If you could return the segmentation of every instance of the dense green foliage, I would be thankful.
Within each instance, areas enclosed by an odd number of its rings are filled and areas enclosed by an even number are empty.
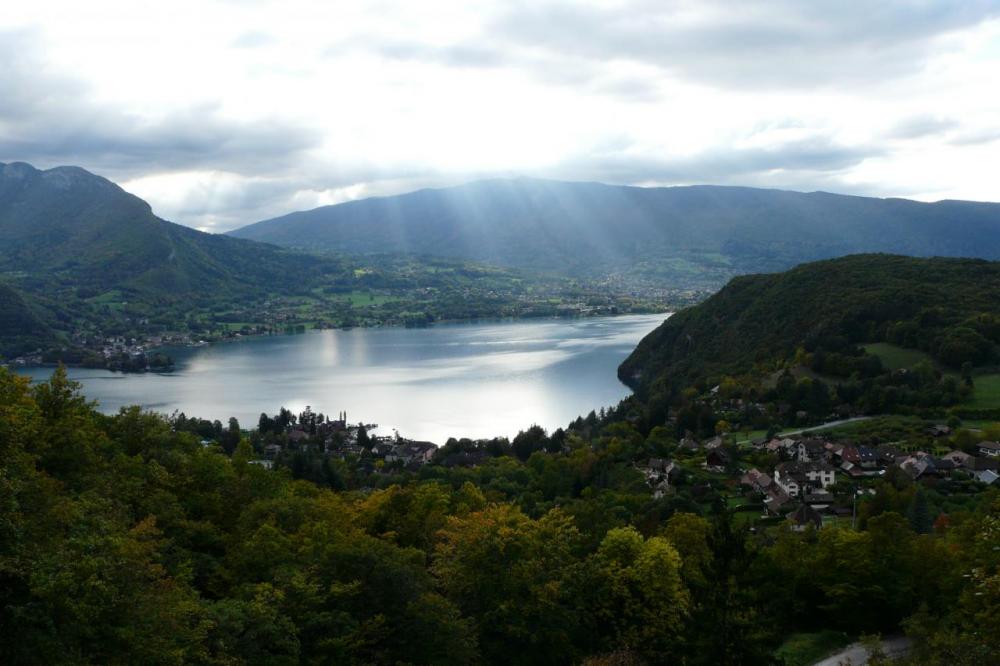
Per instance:
[[[801,532],[777,529],[754,537],[717,503],[714,511],[650,498],[632,462],[676,445],[659,430],[646,439],[624,423],[573,430],[556,451],[545,433],[525,463],[499,449],[488,463],[473,469],[428,465],[417,474],[401,471],[362,491],[334,491],[252,463],[254,452],[239,426],[160,416],[131,408],[109,417],[92,410],[61,371],[35,387],[0,368],[0,661],[5,663],[286,664],[302,663],[497,664],[643,663],[654,664],[767,664],[786,633],[834,630],[854,635],[907,627],[919,641],[920,663],[974,664],[997,649],[999,501],[990,493],[951,511],[928,535],[915,532],[906,517],[919,491],[904,480],[880,482],[878,493],[859,510],[864,530],[829,529]],[[202,436],[216,437],[232,453],[199,443]],[[940,505],[934,493],[926,498],[928,511]]]
[[[733,275],[785,269],[802,262],[862,252],[888,252],[921,256],[960,256],[1000,259],[1000,205],[953,201],[929,204],[910,201],[731,187],[640,188],[527,179],[482,181],[451,188],[423,190],[403,195],[350,202],[287,215],[236,230],[235,235],[292,247],[319,247],[352,253],[415,252],[449,256],[578,276],[605,275],[637,285],[718,287]]]
[[[996,363],[1000,356],[1000,263],[966,259],[923,259],[884,255],[859,255],[802,265],[784,273],[738,277],[702,304],[680,311],[645,338],[619,368],[619,377],[636,388],[640,403],[674,403],[685,387],[724,384],[730,396],[783,402],[795,409],[823,416],[838,405],[850,405],[867,413],[879,413],[899,407],[924,408],[954,405],[964,400],[972,389],[972,370]],[[864,352],[865,343],[885,342],[923,352],[938,364],[916,363],[910,370],[886,368],[877,355]],[[870,347],[875,353],[885,347]]]
[[[53,338],[52,333],[49,328],[31,309],[19,293],[10,287],[0,282],[0,340],[4,341],[0,347],[0,358],[7,353],[12,355],[33,349],[40,344],[45,344]]]

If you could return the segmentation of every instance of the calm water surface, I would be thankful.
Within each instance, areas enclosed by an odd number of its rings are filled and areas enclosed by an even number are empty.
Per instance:
[[[667,317],[661,314],[570,320],[552,320],[440,325],[424,329],[383,328],[309,332],[303,335],[252,338],[208,347],[170,350],[177,368],[170,374],[120,374],[102,370],[70,369],[70,376],[83,384],[85,394],[108,413],[133,403],[168,414],[178,409],[190,416],[223,420],[235,415],[244,427],[255,426],[261,412],[274,413],[283,405],[298,413],[306,406],[331,415],[346,409],[349,420],[379,423],[379,434],[390,434],[394,428],[407,437],[443,443],[449,436],[472,437],[511,436],[534,422],[552,430],[593,409],[614,404],[630,392],[616,378],[616,368],[641,339]],[[37,379],[49,376],[51,369],[30,369],[23,371]]]

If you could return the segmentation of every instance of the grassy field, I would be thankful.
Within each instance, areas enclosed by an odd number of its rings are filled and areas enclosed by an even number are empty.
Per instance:
[[[885,367],[894,370],[905,368],[910,368],[921,362],[929,362],[933,367],[937,365],[929,355],[920,351],[901,347],[888,343],[873,343],[862,346],[866,352],[879,358]]]
[[[352,308],[369,306],[373,305],[378,306],[386,303],[401,300],[397,297],[374,294],[364,291],[353,291],[347,294]]]
[[[787,666],[808,666],[834,653],[838,650],[852,642],[851,638],[843,633],[829,630],[815,633],[799,633],[790,635],[776,652],[776,656],[782,659]]]
[[[1000,373],[988,374],[973,376],[974,388],[972,398],[967,406],[978,409],[1000,408]]]

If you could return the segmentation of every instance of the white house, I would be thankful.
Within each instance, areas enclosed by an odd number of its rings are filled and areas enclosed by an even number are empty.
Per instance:
[[[801,491],[807,487],[817,487],[825,489],[836,482],[836,469],[824,462],[794,462],[780,463],[775,469],[774,480],[790,497],[798,497]]]

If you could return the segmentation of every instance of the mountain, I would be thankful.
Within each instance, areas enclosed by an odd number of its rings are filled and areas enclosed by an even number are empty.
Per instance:
[[[13,355],[34,349],[40,343],[45,343],[53,338],[52,331],[29,306],[21,295],[11,287],[0,282],[0,356]]]
[[[230,235],[287,246],[361,253],[398,252],[451,256],[579,276],[624,273],[631,279],[661,284],[666,281],[719,287],[732,275],[784,269],[802,262],[862,252],[884,252],[917,256],[966,256],[1000,259],[1000,204],[947,201],[932,203],[828,194],[713,186],[647,188],[526,179],[480,181],[443,189],[427,189],[397,196],[359,200],[278,217],[238,229]]]
[[[738,375],[775,361],[790,361],[800,348],[812,354],[821,349],[823,356],[839,355],[841,364],[864,363],[851,347],[864,343],[887,342],[925,352],[941,364],[957,368],[968,362],[975,366],[997,362],[1000,342],[1000,263],[973,259],[919,258],[885,255],[859,255],[805,264],[783,273],[737,277],[705,302],[678,312],[645,338],[619,368],[619,377],[644,397],[660,391],[670,393],[699,382],[717,383],[723,375]],[[835,374],[851,375],[850,369]]]
[[[220,290],[237,293],[273,289],[300,284],[303,279],[329,268],[331,262],[266,245],[202,232],[162,220],[153,214],[148,204],[108,180],[77,167],[59,167],[43,171],[24,163],[0,164],[0,272],[15,275],[23,287],[40,291],[54,279],[91,294],[114,288],[126,288],[150,296],[177,297],[189,294],[209,295]]]

